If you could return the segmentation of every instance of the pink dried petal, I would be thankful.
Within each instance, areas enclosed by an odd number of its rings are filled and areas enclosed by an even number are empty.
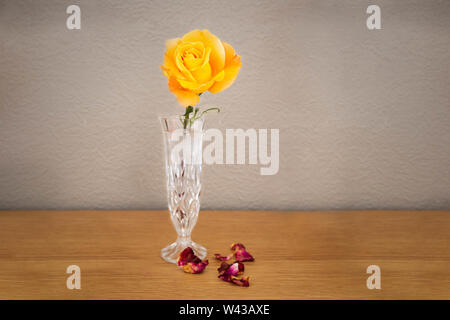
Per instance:
[[[234,276],[228,275],[220,275],[219,278],[224,281],[232,283],[240,286],[247,287],[249,286],[249,278],[247,275],[246,277],[244,276],[240,278]]]
[[[225,262],[222,262],[221,266],[218,269],[219,275],[222,276],[235,276],[243,273],[244,271],[244,264],[240,262],[236,262],[232,264],[231,265]]]
[[[233,255],[226,256],[222,256],[222,255],[216,253],[215,256],[218,260],[223,261],[227,261],[231,259]]]
[[[232,277],[232,283],[233,283],[240,286],[247,287],[249,286],[249,278],[248,276],[244,276],[240,278],[240,279],[236,277]]]
[[[181,252],[179,257],[177,261],[177,265],[180,266],[186,265],[189,262],[194,262],[196,263],[201,262],[201,259],[196,256],[192,248],[188,247]]]
[[[235,255],[236,261],[242,262],[249,261],[254,261],[254,259],[252,255],[248,252],[246,250],[242,249],[243,250],[237,250],[235,251]]]
[[[237,275],[241,275],[244,270],[244,264],[241,262],[248,261],[254,261],[253,256],[249,252],[245,250],[245,246],[241,243],[234,243],[230,246],[232,251],[233,249],[236,260],[233,264],[229,264],[223,261],[218,270],[219,274],[218,278],[224,281],[233,283],[240,286],[247,287],[249,286],[249,277],[247,276],[237,277]],[[219,254],[215,254],[216,258],[222,261],[230,259],[232,257],[224,257]]]
[[[233,250],[235,251],[234,255],[235,254],[236,261],[242,262],[249,261],[254,261],[254,259],[251,254],[247,251],[246,252],[245,247],[243,244],[239,243],[235,243],[231,245],[231,250]]]
[[[227,282],[231,282],[231,276],[229,275],[219,275],[218,278],[222,280]]]
[[[208,264],[208,260],[206,260],[203,262],[195,263],[191,262],[181,267],[185,273],[191,273],[195,274],[200,273],[205,269]]]
[[[208,264],[208,260],[203,261],[195,255],[194,251],[189,247],[188,247],[182,251],[177,261],[177,265],[181,267],[182,267],[183,271],[187,273],[199,273],[203,271],[206,267]]]
[[[233,243],[231,246],[231,250],[240,250],[244,249],[245,251],[245,246],[243,244],[239,243]]]
[[[231,265],[230,266],[225,272],[225,274],[229,274],[233,276],[235,276],[244,272],[244,264],[240,262],[236,262]]]
[[[224,262],[223,261],[218,269],[219,274],[223,274],[229,267],[230,265],[228,263]]]

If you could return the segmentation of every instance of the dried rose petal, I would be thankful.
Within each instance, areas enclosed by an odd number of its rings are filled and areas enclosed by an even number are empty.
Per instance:
[[[249,278],[248,276],[244,276],[240,278],[236,277],[237,276],[225,275],[219,275],[219,278],[224,281],[232,283],[240,286],[247,287],[249,286]]]
[[[195,255],[194,251],[189,247],[188,247],[182,251],[177,261],[177,265],[181,267],[185,273],[199,273],[203,271],[206,267],[208,264],[208,260],[203,261]]]
[[[245,246],[243,244],[239,243],[233,243],[231,246],[231,250],[240,250],[244,249],[245,251]]]
[[[236,262],[232,264],[229,264],[223,261],[221,265],[218,269],[219,274],[218,278],[219,278],[224,281],[233,283],[240,286],[244,286],[248,287],[249,285],[249,277],[241,277],[240,279],[235,276],[242,274],[244,271],[244,264],[240,262]]]
[[[250,253],[245,250],[237,250],[235,253],[235,257],[237,261],[241,262],[250,261],[254,261],[254,259],[251,255]]]
[[[219,275],[222,276],[222,275],[227,276],[235,276],[240,274],[244,272],[244,264],[240,262],[236,262],[232,264],[229,264],[225,262],[222,262],[221,266],[218,269]]]
[[[236,260],[233,264],[229,264],[223,261],[218,269],[219,274],[218,278],[224,281],[232,283],[239,286],[248,287],[249,285],[249,276],[244,276],[238,277],[238,275],[242,275],[244,271],[244,264],[241,262],[248,261],[254,261],[254,259],[250,253],[245,250],[245,246],[240,243],[235,243],[231,245],[231,251],[233,249]],[[219,254],[215,254],[216,258],[222,261],[228,260],[232,258],[232,255],[225,257]]]
[[[218,269],[217,269],[220,275],[224,273],[229,267],[230,265],[228,263],[224,262],[223,261]]]
[[[208,264],[208,260],[205,260],[205,262],[195,263],[190,262],[190,263],[181,267],[182,268],[184,272],[189,273],[195,274],[200,273],[205,269]]]
[[[236,261],[242,262],[249,261],[254,261],[254,259],[252,255],[247,251],[246,252],[245,247],[243,244],[239,243],[235,243],[231,245],[231,250],[235,250],[235,255]]]
[[[240,262],[234,262],[225,272],[225,274],[229,274],[233,276],[235,276],[244,272],[244,264]]]
[[[188,247],[181,252],[179,257],[177,261],[177,265],[180,266],[186,265],[189,262],[194,262],[196,263],[201,262],[200,258],[197,257],[194,252],[192,248]]]
[[[218,260],[222,261],[226,261],[231,259],[233,255],[226,256],[222,256],[222,255],[216,253],[215,256]]]
[[[249,276],[244,276],[240,278],[240,279],[236,277],[232,277],[232,283],[233,283],[240,286],[247,287],[249,286]]]

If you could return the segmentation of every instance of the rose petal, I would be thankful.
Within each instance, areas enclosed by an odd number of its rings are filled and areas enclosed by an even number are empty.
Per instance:
[[[244,264],[238,261],[233,262],[235,263],[229,264],[223,261],[218,269],[219,274],[218,278],[224,281],[232,283],[241,286],[248,287],[249,285],[249,277],[240,277],[242,278],[236,277],[244,272]]]
[[[247,287],[249,286],[249,278],[248,276],[244,276],[240,278],[240,279],[236,277],[232,277],[232,283],[233,283],[240,286]]]
[[[244,271],[244,264],[240,262],[236,262],[232,264],[229,264],[225,262],[222,262],[221,266],[218,269],[219,275],[222,276],[235,276],[243,273]]]
[[[177,261],[177,265],[181,267],[185,273],[199,273],[203,271],[206,267],[208,264],[208,260],[203,261],[195,255],[194,251],[189,247],[188,247],[182,251]]]
[[[191,273],[195,274],[200,273],[205,269],[208,264],[208,260],[205,260],[205,261],[197,263],[190,262],[185,265],[181,267],[185,273]]]
[[[188,247],[181,252],[179,257],[177,261],[177,265],[180,266],[186,265],[189,262],[193,262],[197,263],[201,261],[195,254],[192,248]]]
[[[240,70],[242,64],[241,63],[240,56],[236,54],[232,46],[227,43],[222,42],[225,50],[226,59],[224,71],[225,71],[224,77],[221,79],[216,81],[214,85],[208,90],[212,93],[217,93],[222,91],[226,89],[233,84]]]
[[[245,249],[245,246],[243,244],[239,243],[233,243],[231,246],[231,250],[240,250]]]
[[[239,243],[235,243],[231,245],[231,250],[235,250],[235,255],[236,261],[242,262],[249,261],[254,261],[254,259],[252,255],[247,251],[246,252],[245,247],[243,244]]]
[[[219,81],[223,79],[225,74],[224,71],[221,71],[207,82],[201,83],[197,82],[197,80],[193,81],[190,81],[182,79],[177,79],[177,80],[181,87],[187,90],[196,94],[202,93],[203,92],[207,90],[213,85],[215,81]]]
[[[200,97],[195,93],[183,88],[179,83],[175,77],[171,76],[170,75],[168,83],[169,89],[169,90],[176,95],[179,104],[185,107],[189,106],[193,106],[199,103],[200,99]]]
[[[231,259],[233,255],[226,256],[222,256],[222,255],[216,253],[215,256],[218,260],[225,261],[227,261]]]
[[[210,57],[210,63],[214,73],[216,74],[225,68],[225,50],[222,41],[220,41],[218,37],[212,34],[208,30],[204,30],[194,30],[189,32],[182,37],[182,41],[187,42],[195,42],[200,41],[204,43],[206,47],[210,47],[212,49]]]
[[[240,262],[234,262],[225,272],[225,274],[229,274],[233,276],[235,276],[244,272],[244,264]]]
[[[217,269],[220,275],[221,275],[228,269],[230,265],[228,263],[224,262],[223,261],[218,269]]]
[[[219,275],[219,278],[224,281],[232,283],[240,286],[247,287],[249,286],[249,278],[248,276],[244,276],[240,278],[234,276],[228,275]]]
[[[231,282],[231,276],[229,275],[219,275],[218,278],[222,280],[227,282]]]
[[[237,250],[236,252],[235,250],[235,255],[236,261],[242,262],[249,261],[254,261],[254,259],[250,253],[245,250]]]

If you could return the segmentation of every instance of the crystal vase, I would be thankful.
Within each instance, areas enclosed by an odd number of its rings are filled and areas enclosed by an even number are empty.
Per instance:
[[[172,263],[176,263],[180,253],[187,247],[191,247],[196,255],[202,259],[206,257],[206,249],[202,246],[196,243],[191,240],[191,233],[197,221],[200,209],[200,205],[202,158],[202,146],[204,130],[204,119],[198,119],[191,123],[185,124],[184,119],[179,116],[172,117],[160,118],[163,132],[165,151],[165,162],[168,202],[168,207],[171,220],[178,236],[176,241],[161,250],[161,257],[165,260]]]

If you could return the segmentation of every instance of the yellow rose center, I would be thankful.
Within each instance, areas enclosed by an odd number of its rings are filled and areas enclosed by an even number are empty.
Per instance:
[[[175,60],[178,68],[189,80],[194,81],[200,83],[204,83],[210,80],[211,76],[211,68],[209,62],[209,58],[211,50],[210,48],[206,48],[202,42],[184,42],[178,46],[175,52]]]
[[[203,61],[204,49],[201,53],[198,49],[194,48],[190,48],[183,52],[183,54],[182,58],[186,67],[191,71],[201,66],[201,65]]]

